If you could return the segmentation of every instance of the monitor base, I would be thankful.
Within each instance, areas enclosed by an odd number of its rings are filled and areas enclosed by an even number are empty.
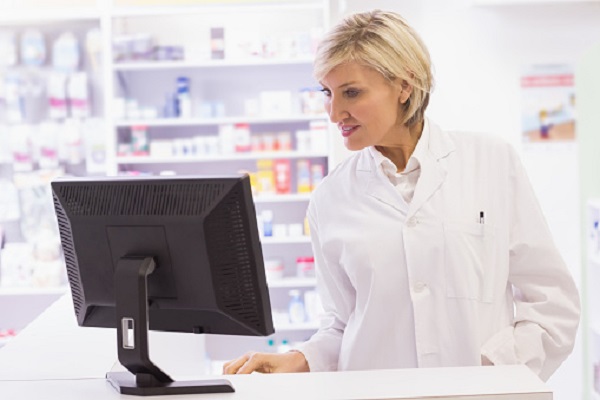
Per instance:
[[[166,383],[156,381],[141,385],[139,383],[141,376],[137,377],[129,372],[109,372],[106,376],[107,380],[116,390],[122,394],[144,396],[168,395],[187,394],[216,393],[229,393],[235,391],[233,387],[229,381],[224,379],[208,380],[180,381],[175,381]]]

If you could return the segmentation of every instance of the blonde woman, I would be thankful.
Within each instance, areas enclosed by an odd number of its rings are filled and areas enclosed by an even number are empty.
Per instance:
[[[429,53],[419,36],[398,14],[376,10],[350,16],[333,29],[321,43],[316,56],[315,74],[322,85],[331,122],[336,123],[347,148],[356,152],[330,173],[314,192],[308,210],[319,290],[325,310],[318,333],[295,350],[284,354],[249,353],[227,363],[223,373],[286,372],[524,364],[546,380],[572,351],[580,314],[579,296],[572,278],[555,245],[521,163],[512,147],[494,136],[444,131],[424,116],[433,84]]]

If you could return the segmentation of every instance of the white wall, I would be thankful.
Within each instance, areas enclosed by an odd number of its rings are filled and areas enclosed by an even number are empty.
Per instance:
[[[421,35],[428,46],[434,63],[436,83],[428,114],[444,128],[482,131],[502,135],[519,150],[548,221],[558,247],[581,288],[579,178],[576,145],[544,150],[523,150],[520,133],[520,69],[527,64],[568,63],[576,65],[583,53],[595,43],[600,42],[600,3],[553,4],[486,6],[472,6],[470,0],[372,1],[348,0],[339,2],[333,15],[334,23],[342,15],[374,8],[387,9],[400,12]],[[555,400],[582,399],[582,340],[581,333],[575,351],[552,378],[549,383],[555,390]]]

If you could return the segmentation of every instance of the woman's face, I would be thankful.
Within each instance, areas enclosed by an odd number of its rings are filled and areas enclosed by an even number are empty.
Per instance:
[[[402,89],[401,85],[391,83],[379,72],[371,68],[354,63],[340,64],[328,73],[321,82],[325,96],[325,108],[329,115],[332,122],[337,124],[344,139],[345,146],[350,150],[360,150],[369,146],[387,146],[396,144],[402,138],[398,131],[402,129],[400,105],[408,99],[409,92]]]

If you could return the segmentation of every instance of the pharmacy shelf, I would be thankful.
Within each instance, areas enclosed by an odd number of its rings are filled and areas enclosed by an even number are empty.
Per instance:
[[[221,4],[217,5],[205,4],[201,6],[159,6],[137,7],[115,7],[111,12],[112,17],[123,17],[154,16],[206,14],[233,13],[278,12],[317,11],[321,11],[323,7],[322,3],[313,1],[304,3],[280,1],[276,2],[272,1],[267,2],[263,1],[259,1],[248,4],[233,3],[229,6]]]
[[[255,203],[277,203],[300,202],[308,202],[310,199],[310,193],[305,194],[301,193],[300,194],[296,193],[297,194],[290,194],[268,195],[262,194],[254,195],[253,199]]]
[[[51,295],[61,295],[67,292],[68,288],[65,286],[61,287],[0,287],[0,296],[28,296]]]
[[[197,68],[213,68],[236,67],[250,67],[257,66],[259,67],[270,66],[302,65],[306,64],[311,65],[314,61],[314,57],[309,58],[273,59],[264,58],[248,59],[214,60],[208,60],[164,61],[148,61],[115,63],[112,68],[116,71],[137,71],[160,70],[176,69]]]
[[[62,10],[59,8],[33,10],[29,9],[25,10],[13,9],[7,10],[0,6],[0,24],[6,25],[10,24],[14,25],[25,24],[55,22],[73,21],[82,20],[100,20],[102,16],[100,10],[90,9],[70,9]]]
[[[308,322],[297,324],[285,323],[287,324],[275,324],[275,332],[293,331],[310,330],[318,330],[319,326],[319,323],[315,321],[316,322]]]
[[[262,244],[265,245],[290,244],[294,244],[311,243],[310,236],[300,236],[298,237],[263,237],[260,239]]]
[[[211,162],[223,162],[266,159],[287,159],[310,158],[319,158],[329,156],[324,152],[299,152],[293,151],[289,152],[283,151],[275,152],[260,152],[234,153],[230,155],[213,155],[197,156],[175,157],[130,156],[122,156],[116,158],[116,164],[168,164],[172,163],[181,164]]]
[[[164,127],[187,126],[211,126],[215,125],[240,123],[257,124],[288,123],[321,120],[327,120],[328,116],[325,114],[309,115],[311,114],[298,114],[294,115],[270,116],[260,116],[256,117],[244,116],[216,118],[166,118],[119,120],[114,124],[118,127],[144,126],[151,127]]]
[[[267,283],[269,288],[285,288],[308,287],[312,287],[316,286],[316,278],[286,278],[272,281],[267,281]]]

